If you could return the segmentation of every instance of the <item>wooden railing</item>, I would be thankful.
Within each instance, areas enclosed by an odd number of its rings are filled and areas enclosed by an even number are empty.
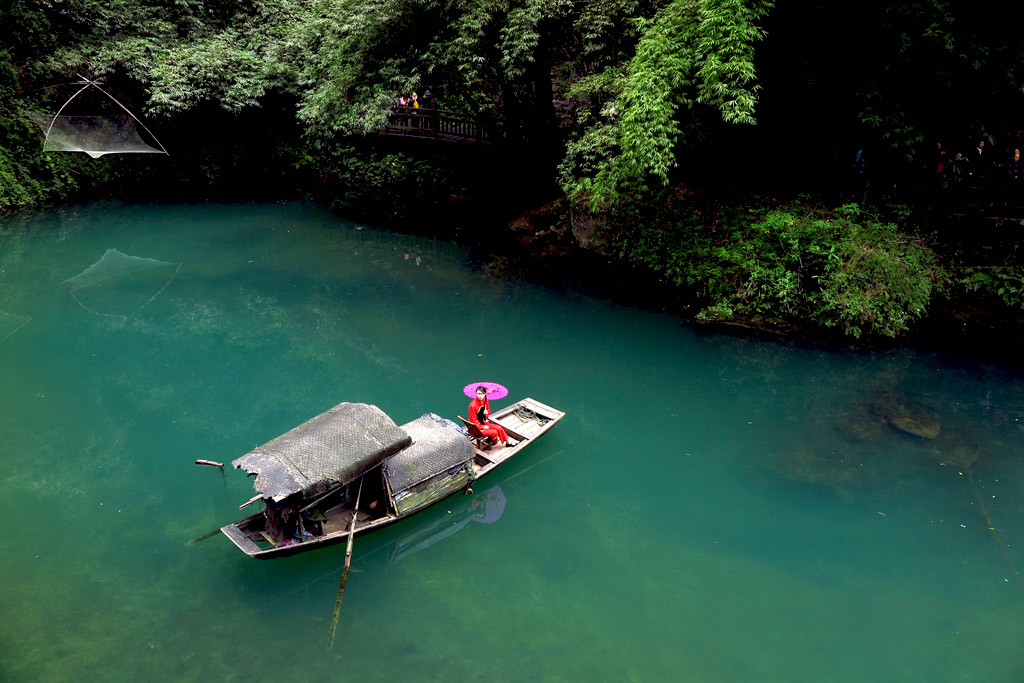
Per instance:
[[[409,135],[434,138],[466,143],[485,144],[489,142],[488,137],[478,119],[471,115],[435,109],[417,108],[399,108],[390,117],[386,133],[390,135]]]

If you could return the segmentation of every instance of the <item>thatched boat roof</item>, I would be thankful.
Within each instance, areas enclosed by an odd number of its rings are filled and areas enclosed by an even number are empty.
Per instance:
[[[361,403],[342,403],[251,451],[231,464],[257,476],[253,487],[265,497],[279,501],[292,494],[331,480],[345,485],[411,444],[411,437],[377,406]]]

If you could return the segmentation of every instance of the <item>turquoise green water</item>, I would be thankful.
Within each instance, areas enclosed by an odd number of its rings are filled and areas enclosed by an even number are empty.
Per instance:
[[[872,356],[697,334],[671,317],[490,276],[453,245],[377,233],[304,205],[206,205],[165,207],[87,207],[7,218],[0,226],[0,523],[4,539],[0,563],[0,678],[7,680],[367,680],[1018,681],[1024,678],[1024,593],[1012,566],[1024,567],[1024,394],[1018,374],[905,350]],[[242,515],[237,506],[254,495],[251,478],[193,465],[197,457],[227,462],[340,401],[374,402],[402,424],[430,410],[451,417],[464,412],[463,384],[491,380],[568,412],[553,431],[475,489],[357,542],[334,649],[325,648],[345,550],[342,546],[269,563],[249,560],[221,535],[189,546],[187,541]],[[942,427],[935,440],[912,436],[881,421],[897,405]],[[110,248],[135,259],[101,260]]]

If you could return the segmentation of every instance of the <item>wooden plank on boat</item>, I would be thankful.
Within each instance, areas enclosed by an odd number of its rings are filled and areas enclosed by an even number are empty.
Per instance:
[[[222,527],[221,531],[239,547],[242,551],[251,556],[262,551],[259,547],[242,532],[238,528],[236,524],[232,524]]]
[[[531,420],[524,420],[513,413],[507,415],[494,417],[494,421],[500,424],[512,435],[527,439],[532,439],[541,431],[541,425],[535,421]]]
[[[525,398],[512,405],[493,414],[492,419],[502,425],[508,431],[514,432],[523,438],[530,439],[535,439],[553,427],[566,414],[551,407],[529,398]],[[543,417],[548,418],[547,422],[543,424],[534,419],[525,419],[514,412],[521,406]]]

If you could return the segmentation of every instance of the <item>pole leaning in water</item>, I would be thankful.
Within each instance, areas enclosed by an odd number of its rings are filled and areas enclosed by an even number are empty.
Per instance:
[[[354,532],[357,519],[363,481],[361,478],[349,531],[344,566],[332,618],[328,639],[328,650],[332,649],[340,613],[345,588],[350,567],[353,548],[353,544]]]
[[[220,469],[222,475],[222,479],[225,483],[225,497],[226,495],[226,482],[224,469],[224,464],[219,462],[205,459],[198,459],[194,461],[196,465],[203,465],[216,467]],[[198,537],[192,539],[184,545],[191,546],[216,535],[222,530],[218,527]]]

